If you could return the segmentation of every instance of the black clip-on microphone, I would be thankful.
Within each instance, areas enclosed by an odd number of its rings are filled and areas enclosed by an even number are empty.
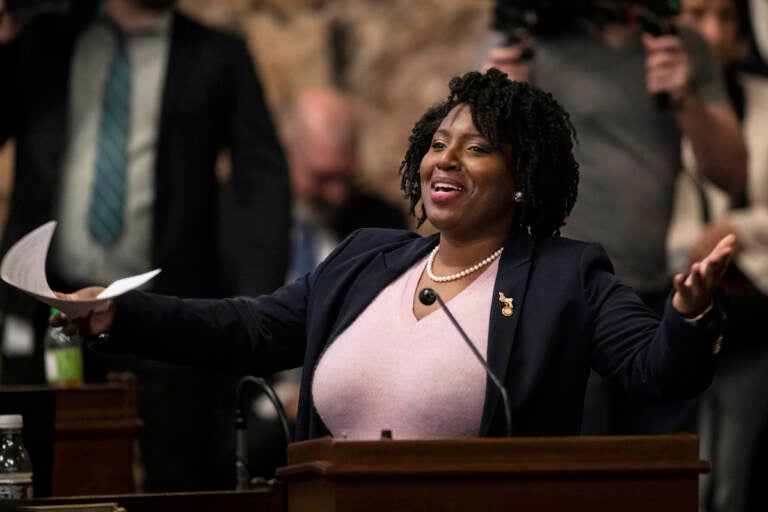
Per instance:
[[[509,404],[507,392],[501,382],[491,369],[477,348],[472,342],[450,311],[437,292],[430,288],[425,288],[420,291],[418,296],[421,303],[428,306],[433,304],[436,300],[469,347],[485,369],[487,374],[498,390],[502,399],[504,409],[506,424],[506,437],[512,437],[512,428],[511,409]]]
[[[239,380],[236,390],[236,402],[234,414],[235,438],[235,460],[236,490],[248,490],[250,485],[250,473],[248,468],[246,435],[247,431],[247,425],[244,400],[245,396],[243,392],[246,385],[251,384],[255,385],[262,390],[275,407],[281,423],[287,445],[292,441],[286,411],[274,390],[264,379],[251,376],[244,376]]]

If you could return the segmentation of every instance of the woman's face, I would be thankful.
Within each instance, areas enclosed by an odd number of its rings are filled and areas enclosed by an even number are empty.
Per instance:
[[[442,122],[433,136],[430,148],[421,161],[420,170],[421,195],[428,219],[441,232],[458,238],[471,239],[491,235],[505,235],[512,229],[515,188],[511,171],[508,166],[509,156],[500,147],[493,147],[487,139],[479,133],[472,120],[470,106],[461,104],[451,110]]]

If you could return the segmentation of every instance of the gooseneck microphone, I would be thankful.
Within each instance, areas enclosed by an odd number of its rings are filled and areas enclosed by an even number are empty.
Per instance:
[[[287,416],[284,408],[273,388],[263,379],[252,376],[243,376],[238,383],[236,390],[236,400],[234,416],[235,436],[235,456],[236,490],[248,490],[250,485],[250,473],[248,467],[246,439],[247,425],[244,400],[245,398],[244,389],[246,385],[251,384],[261,389],[272,403],[277,411],[285,437],[286,445],[292,441]]]
[[[504,409],[506,424],[506,437],[512,437],[512,426],[511,411],[506,390],[499,379],[493,372],[475,345],[474,345],[437,292],[430,288],[425,288],[420,291],[418,296],[421,303],[428,306],[437,301],[452,323],[484,368],[487,374],[500,393],[502,400]]]

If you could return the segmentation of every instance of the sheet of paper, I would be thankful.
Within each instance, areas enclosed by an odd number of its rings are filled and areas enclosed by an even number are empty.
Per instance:
[[[56,221],[50,221],[29,233],[10,248],[0,264],[0,277],[7,283],[74,318],[84,316],[93,311],[97,311],[107,306],[109,300],[126,292],[139,287],[159,273],[160,269],[117,280],[100,293],[96,299],[81,301],[56,297],[48,284],[45,272],[47,254],[56,225]]]

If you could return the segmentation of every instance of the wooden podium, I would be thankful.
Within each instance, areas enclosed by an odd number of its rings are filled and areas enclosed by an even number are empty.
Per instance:
[[[105,493],[125,493],[134,491],[132,467],[134,444],[138,430],[143,425],[138,415],[135,382],[92,384],[83,387],[56,389],[55,435],[53,453],[52,496],[60,496]]]
[[[288,449],[287,465],[277,470],[277,478],[286,483],[288,512],[319,511],[414,511],[521,510],[616,511],[627,512],[656,510],[697,511],[698,474],[708,471],[708,463],[698,459],[698,441],[692,434],[654,436],[511,438],[416,441],[347,441],[324,438],[291,444]]]

